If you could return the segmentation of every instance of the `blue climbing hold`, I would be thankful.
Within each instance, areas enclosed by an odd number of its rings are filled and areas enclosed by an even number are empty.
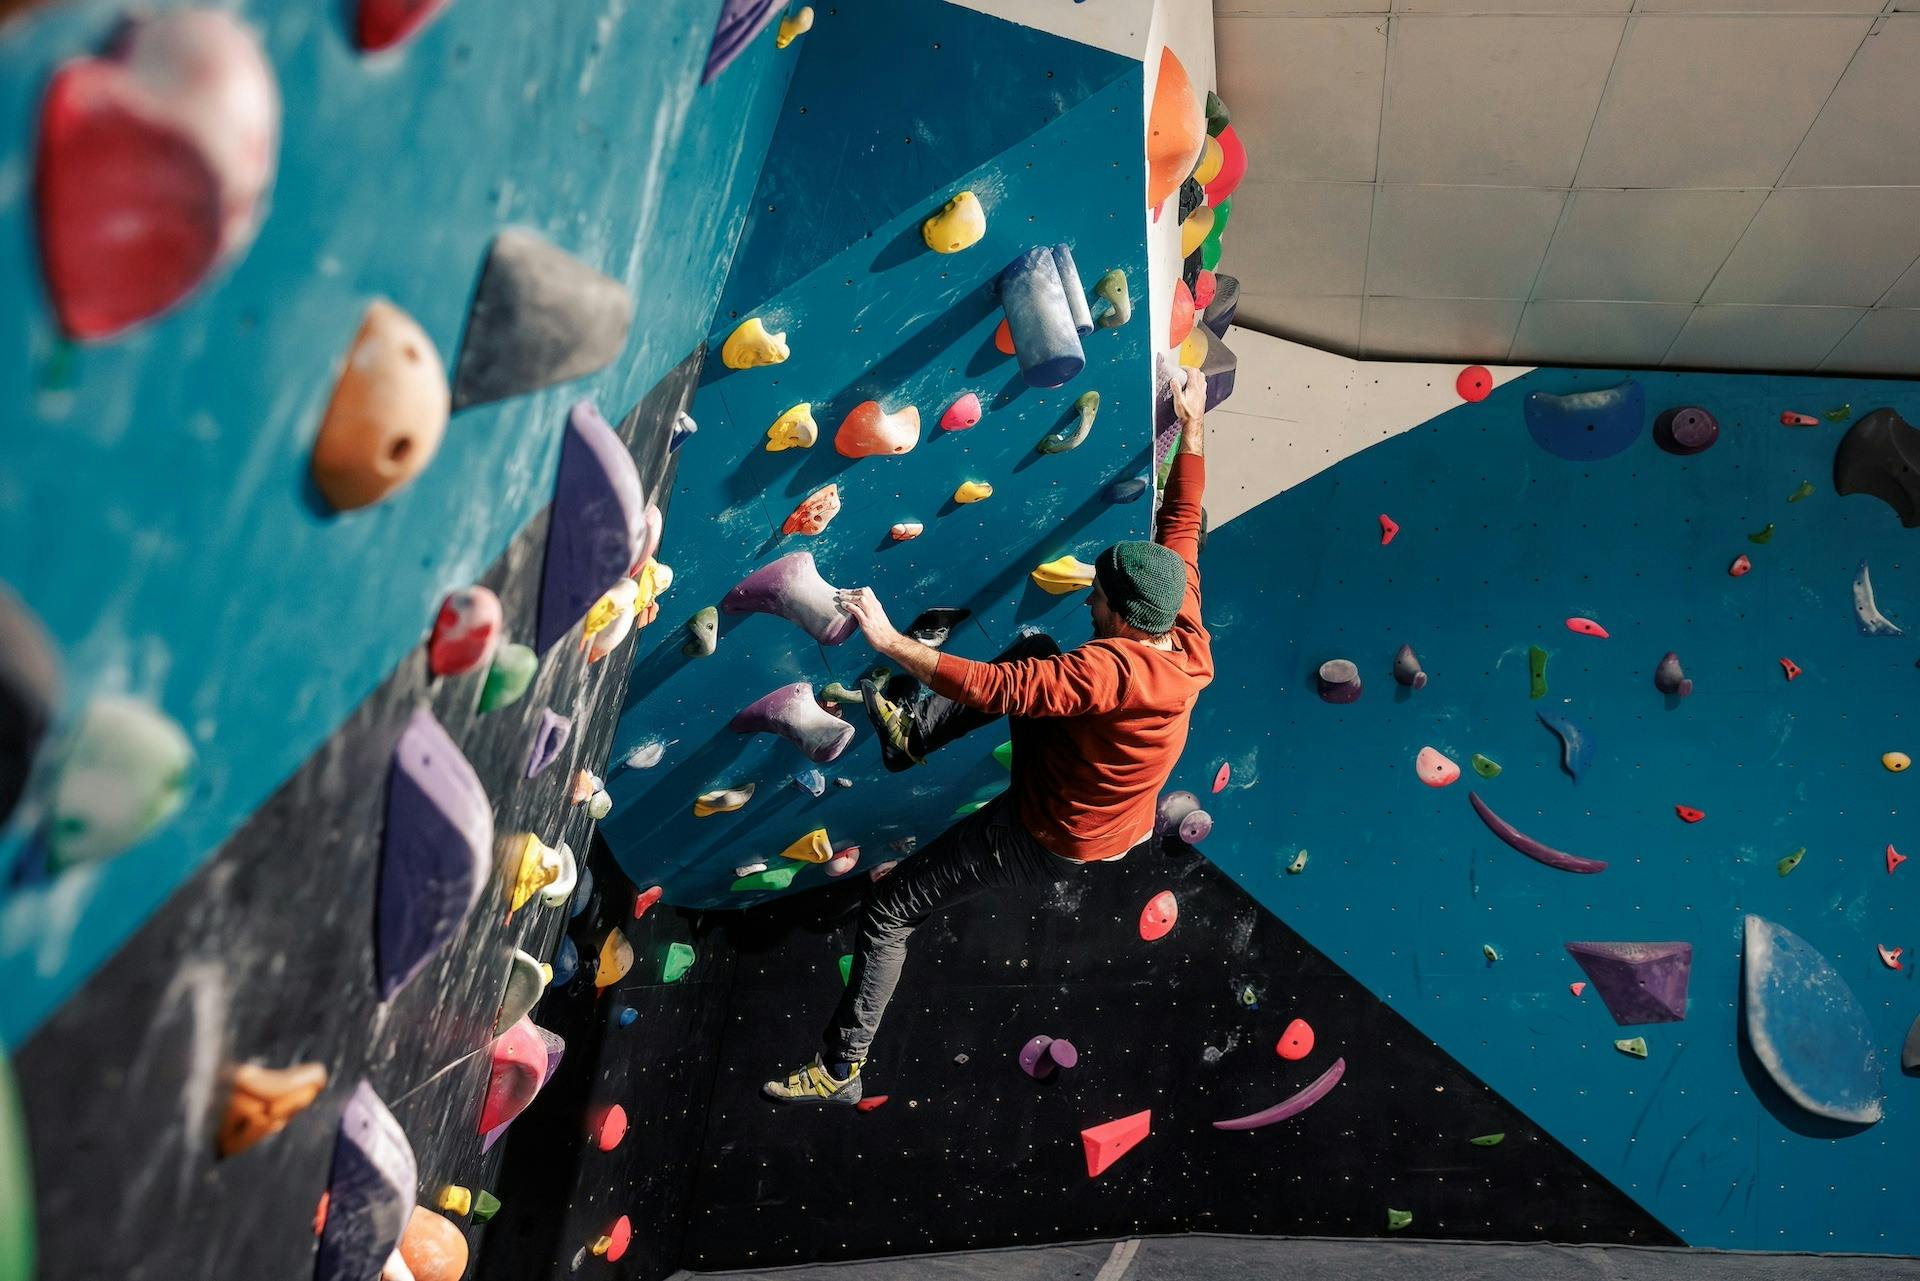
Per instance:
[[[638,1019],[638,1010],[632,1007],[624,1007],[619,1011],[618,1021],[620,1026],[625,1027],[630,1026]]]
[[[578,973],[580,960],[576,945],[570,937],[563,936],[553,961],[553,977],[551,986],[556,989],[567,986]]]
[[[1526,425],[1535,443],[1555,456],[1576,461],[1593,461],[1608,458],[1625,450],[1641,434],[1645,419],[1644,393],[1638,383],[1628,380],[1610,388],[1559,395],[1543,392],[1531,392],[1522,404]]]
[[[1111,504],[1121,504],[1136,502],[1147,493],[1150,483],[1149,476],[1141,476],[1121,479],[1111,483],[1102,492],[1102,499]]]
[[[1537,715],[1542,724],[1555,734],[1561,741],[1561,764],[1564,771],[1577,783],[1591,764],[1593,746],[1583,727],[1567,717],[1541,710]]]
[[[1059,387],[1081,372],[1086,363],[1076,311],[1068,290],[1078,288],[1077,278],[1070,282],[1062,280],[1061,261],[1052,248],[1033,248],[1015,259],[999,274],[998,287],[1016,356],[1026,382],[1033,387]],[[1085,311],[1084,296],[1079,297],[1080,311]]]
[[[1873,1124],[1884,1115],[1875,1037],[1860,1004],[1841,976],[1822,955],[1791,931],[1755,915],[1746,916],[1744,934],[1744,1020],[1752,1050],[1774,1080],[1795,1103],[1818,1116],[1859,1124]]]
[[[570,919],[578,918],[589,907],[593,892],[593,879],[590,869],[582,861],[578,866],[577,881],[568,914]]]

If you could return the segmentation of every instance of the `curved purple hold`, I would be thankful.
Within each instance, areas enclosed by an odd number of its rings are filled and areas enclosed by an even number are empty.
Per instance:
[[[1021,1050],[1018,1057],[1022,1070],[1037,1081],[1051,1078],[1057,1070],[1070,1069],[1078,1064],[1078,1050],[1067,1040],[1040,1035],[1031,1039]]]
[[[1212,1122],[1213,1127],[1222,1130],[1247,1130],[1256,1129],[1289,1119],[1305,1111],[1319,1101],[1339,1083],[1345,1072],[1344,1058],[1338,1058],[1319,1078],[1282,1102],[1262,1111],[1230,1120]]]
[[[805,682],[797,682],[772,691],[740,711],[730,722],[730,728],[739,733],[774,733],[786,738],[816,763],[824,764],[838,758],[854,736],[854,725],[828,713],[815,702],[811,686]]]
[[[787,619],[823,644],[836,645],[845,642],[858,628],[853,618],[839,610],[834,600],[835,588],[820,576],[811,553],[800,551],[787,554],[758,569],[734,586],[723,599],[719,609],[727,614],[764,613]]]
[[[530,748],[525,775],[529,779],[535,778],[553,764],[570,738],[572,724],[571,719],[544,708]]]
[[[724,0],[715,28],[701,79],[703,85],[711,82],[734,60],[784,6],[786,0]]]
[[[1164,794],[1159,800],[1156,812],[1156,831],[1162,834],[1178,829],[1185,819],[1199,808],[1198,798],[1189,791],[1179,790]]]
[[[418,1173],[416,1159],[404,1131],[369,1084],[361,1080],[347,1102],[339,1123],[328,1186],[328,1206],[315,1269],[315,1281],[362,1281],[379,1276],[388,1257],[396,1250],[414,1205]]]
[[[1196,845],[1205,839],[1212,832],[1213,820],[1210,814],[1202,809],[1195,809],[1184,817],[1179,824],[1177,833],[1181,841],[1189,845]]]
[[[637,565],[648,528],[647,508],[638,471],[627,447],[590,401],[583,400],[572,406],[564,438],[549,525],[536,632],[536,651],[543,654],[578,622],[602,595]]]
[[[1587,859],[1562,852],[1522,833],[1497,815],[1474,792],[1469,792],[1470,802],[1482,821],[1494,835],[1519,852],[1541,863],[1559,870],[1582,874],[1591,874],[1603,871],[1609,866],[1605,861]]]
[[[1323,701],[1334,704],[1348,704],[1356,701],[1362,694],[1362,683],[1356,664],[1344,659],[1334,659],[1322,664],[1318,670],[1316,679],[1319,695]]]
[[[1654,674],[1654,684],[1663,693],[1679,697],[1690,696],[1694,683],[1686,677],[1676,653],[1669,650],[1661,659]]]
[[[1699,454],[1716,443],[1719,433],[1719,425],[1715,416],[1705,409],[1697,406],[1684,406],[1665,410],[1655,421],[1653,433],[1657,445],[1667,452],[1684,456]]]
[[[1423,688],[1427,682],[1427,676],[1422,668],[1415,652],[1410,644],[1402,644],[1394,659],[1393,674],[1398,684],[1417,690]]]
[[[383,1001],[405,987],[458,931],[477,900],[490,875],[493,828],[490,800],[470,763],[427,709],[415,711],[395,746],[391,760],[376,923],[379,982]]]

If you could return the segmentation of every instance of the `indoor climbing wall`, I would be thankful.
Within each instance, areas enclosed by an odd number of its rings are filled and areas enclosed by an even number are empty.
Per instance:
[[[1153,378],[1145,330],[1110,302],[1101,280],[1118,271],[1138,286],[1145,276],[1140,62],[933,0],[863,1],[821,16],[805,47],[716,319],[694,412],[702,430],[681,450],[674,522],[700,534],[666,550],[675,572],[673,628],[657,627],[639,645],[608,784],[615,806],[603,829],[627,872],[677,905],[736,907],[897,858],[1006,785],[990,740],[902,777],[886,774],[860,705],[821,697],[833,682],[853,691],[873,654],[831,606],[828,585],[873,587],[901,628],[930,607],[970,610],[945,643],[963,656],[988,657],[1034,626],[1070,645],[1090,633],[1076,566],[1036,569],[1144,530]],[[1059,354],[1010,352],[1002,324],[1043,291],[1067,328]],[[926,93],[936,84],[996,86],[973,96]],[[1063,285],[1053,249],[1063,244],[1079,280]],[[785,705],[740,719],[735,716],[784,688]],[[1045,271],[1006,268],[1037,250]],[[887,67],[885,76],[848,77],[847,67]]]
[[[1311,944],[1688,1244],[1726,1248],[1914,1253],[1920,1238],[1897,1198],[1899,1159],[1914,1141],[1901,1048],[1920,1005],[1912,995],[1906,700],[1916,673],[1909,427],[1920,406],[1912,384],[1756,376],[1354,365],[1236,330],[1243,395],[1218,421],[1211,461],[1268,487],[1239,495],[1207,547],[1208,609],[1220,676],[1197,710],[1191,747],[1172,784],[1204,793],[1228,766],[1204,853]],[[1432,1177],[1400,1191],[1417,1229],[1433,1221],[1424,1199],[1451,1195]],[[1326,1016],[1323,997],[1305,992],[1289,1008],[1310,1023]],[[1354,1066],[1386,1050],[1356,1043],[1340,1050]],[[1452,407],[1405,418],[1404,407],[1439,400]]]

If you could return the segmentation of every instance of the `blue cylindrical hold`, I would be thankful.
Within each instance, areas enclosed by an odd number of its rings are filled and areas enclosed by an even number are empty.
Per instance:
[[[1078,334],[1084,337],[1093,331],[1094,326],[1084,287],[1077,271],[1070,247],[1065,244],[1057,244],[1052,251],[1063,290]]]
[[[566,986],[576,975],[579,969],[580,959],[576,946],[571,938],[563,935],[552,964],[553,973],[552,988],[560,988]]]
[[[1001,272],[998,283],[1013,345],[1025,380],[1029,385],[1048,388],[1061,386],[1084,369],[1085,356],[1052,249],[1032,249],[1018,257]]]

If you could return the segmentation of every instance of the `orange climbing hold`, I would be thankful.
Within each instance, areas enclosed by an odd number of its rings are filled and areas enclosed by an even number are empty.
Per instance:
[[[798,533],[811,536],[820,534],[839,511],[841,504],[837,485],[829,484],[817,490],[799,504],[787,518],[782,527],[782,535]]]
[[[1173,293],[1173,302],[1170,322],[1168,347],[1179,348],[1192,332],[1195,320],[1195,301],[1183,278],[1176,282]]]
[[[1892,875],[1897,867],[1909,857],[1898,853],[1893,845],[1889,844],[1885,849],[1887,874]]]
[[[1778,660],[1782,668],[1786,680],[1790,682],[1802,674],[1802,669],[1789,658],[1783,657]]]
[[[1150,1134],[1151,1113],[1150,1109],[1082,1130],[1082,1135],[1089,1177],[1096,1177],[1112,1166],[1118,1159]]]
[[[325,1065],[314,1061],[276,1070],[249,1063],[234,1068],[231,1078],[232,1089],[225,1117],[217,1133],[216,1144],[221,1157],[235,1156],[285,1128],[292,1118],[311,1104],[327,1084],[329,1073]]]
[[[335,511],[349,511],[377,503],[417,477],[433,459],[441,443],[450,410],[451,394],[441,358],[427,334],[410,315],[378,299],[368,307],[342,368],[313,447],[309,471],[315,487]]]
[[[1704,811],[1683,805],[1675,805],[1675,812],[1681,820],[1689,824],[1694,824],[1703,820],[1705,816]]]
[[[1147,208],[1155,208],[1176,192],[1200,159],[1207,137],[1204,110],[1186,68],[1170,49],[1162,49],[1147,126],[1148,175]]]
[[[1143,940],[1154,941],[1164,937],[1175,927],[1178,915],[1177,901],[1171,890],[1163,890],[1152,897],[1143,910],[1139,922],[1139,934]]]
[[[599,954],[599,961],[594,980],[595,990],[603,990],[622,980],[631,968],[634,960],[634,952],[630,942],[617,928],[609,931],[602,944]]]
[[[1002,319],[999,323],[994,332],[992,340],[995,347],[1000,353],[1011,356],[1015,354],[1015,350],[1011,336],[1009,320]]]
[[[466,1270],[469,1259],[469,1248],[465,1236],[458,1226],[442,1215],[417,1205],[412,1211],[398,1246],[398,1252],[414,1281],[460,1281]]]
[[[1780,416],[1780,421],[1782,425],[1794,427],[1813,427],[1819,425],[1819,418],[1791,411],[1783,411]]]
[[[1284,1059],[1297,1060],[1304,1058],[1312,1051],[1315,1041],[1314,1031],[1303,1019],[1295,1018],[1286,1026],[1276,1046],[1276,1053]]]
[[[868,400],[858,405],[845,417],[835,436],[835,450],[843,456],[853,458],[899,455],[911,451],[918,442],[920,431],[920,418],[916,406],[909,405],[892,414],[886,413],[877,401]]]
[[[1386,514],[1380,514],[1379,519],[1381,530],[1380,544],[1384,546],[1391,543],[1400,530],[1399,524]]]

